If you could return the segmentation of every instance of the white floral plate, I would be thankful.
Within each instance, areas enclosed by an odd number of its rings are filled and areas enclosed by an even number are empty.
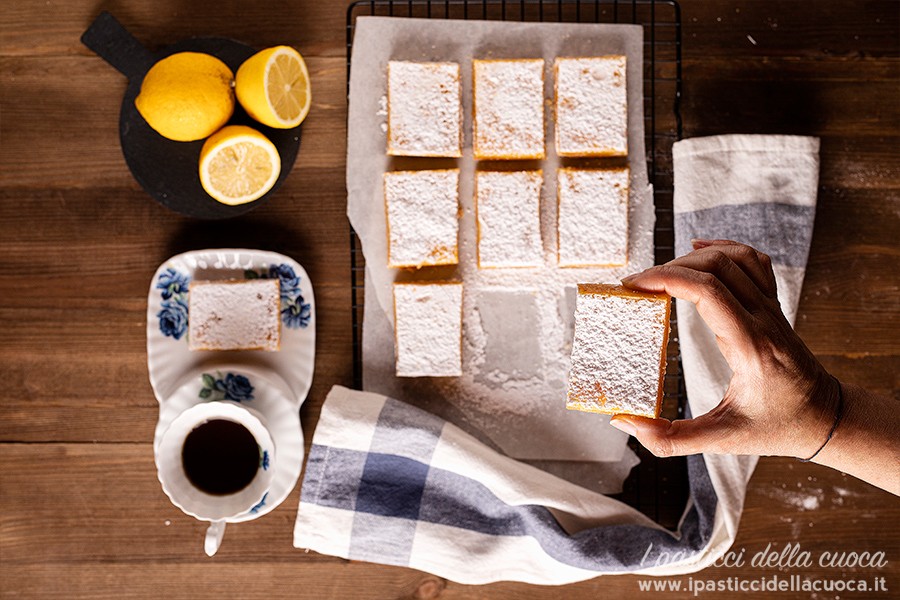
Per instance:
[[[240,394],[241,381],[226,382],[227,374],[252,374],[269,388],[279,389],[285,401],[276,401],[267,394],[259,394],[258,407],[266,416],[275,436],[278,470],[272,492],[266,500],[266,505],[255,513],[232,519],[236,521],[253,519],[273,509],[290,493],[299,478],[303,457],[303,436],[299,421],[299,411],[312,383],[315,355],[315,305],[312,286],[303,267],[288,257],[274,252],[239,249],[214,249],[189,252],[172,257],[158,268],[150,284],[147,315],[147,349],[149,378],[155,395],[160,404],[160,415],[154,447],[170,421],[182,411],[203,400],[198,389],[196,394],[183,391],[182,387],[193,385],[204,373],[216,380],[217,372],[224,373],[220,389],[213,388],[205,398],[212,399],[219,393]],[[281,284],[281,346],[278,352],[250,351],[189,351],[187,342],[188,314],[190,282],[196,280],[219,280],[279,277]],[[294,448],[283,455],[278,448]]]
[[[315,354],[315,306],[312,286],[303,267],[289,257],[273,252],[238,249],[216,249],[189,252],[172,257],[158,268],[151,282],[148,300],[147,325],[147,349],[150,380],[156,397],[160,402],[171,396],[186,374],[198,369],[225,363],[259,367],[273,371],[287,383],[299,408],[306,397],[312,382]],[[187,339],[189,286],[192,280],[220,280],[279,277],[281,281],[281,349],[276,352],[254,351],[189,351]]]
[[[271,372],[246,366],[229,364],[217,366],[209,370],[199,369],[192,372],[184,378],[171,396],[161,401],[159,419],[154,436],[154,455],[158,457],[158,449],[163,435],[173,420],[190,407],[205,401],[228,400],[238,402],[263,414],[266,419],[275,448],[275,470],[269,491],[260,502],[245,513],[225,520],[232,523],[255,519],[269,512],[283,502],[293,489],[299,477],[304,453],[304,440],[296,402],[291,399],[291,392],[286,383]]]

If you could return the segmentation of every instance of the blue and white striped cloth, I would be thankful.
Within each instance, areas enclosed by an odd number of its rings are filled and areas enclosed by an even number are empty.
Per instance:
[[[687,458],[691,496],[677,533],[669,532],[630,507],[495,452],[450,423],[407,404],[378,395],[334,387],[326,399],[308,457],[294,533],[294,546],[346,558],[411,567],[469,585],[507,580],[544,584],[565,584],[605,574],[631,572],[665,576],[696,571],[712,563],[730,547],[735,538],[747,483],[757,462],[755,457],[698,455]],[[781,136],[724,136],[681,141],[674,147],[676,244],[680,254],[690,250],[690,238],[728,238],[746,242],[772,255],[783,305],[792,320],[796,310],[813,227],[818,171],[818,139]],[[731,375],[709,331],[689,304],[678,303],[680,338],[690,409],[693,414],[705,413],[719,401]]]

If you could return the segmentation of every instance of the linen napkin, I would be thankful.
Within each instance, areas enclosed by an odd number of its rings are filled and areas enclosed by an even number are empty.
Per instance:
[[[779,302],[789,322],[794,325],[813,232],[819,173],[819,139],[810,137],[765,135],[724,135],[679,141],[673,145],[675,239],[677,256],[691,252],[691,238],[730,239],[750,245],[770,256],[776,278]],[[676,300],[680,347],[688,401],[692,414],[700,416],[715,407],[724,395],[731,377],[731,371],[718,349],[714,336],[691,303]],[[748,482],[758,461],[757,456],[704,455],[719,502],[711,545],[726,551],[735,538]]]
[[[755,457],[700,455],[688,457],[689,500],[677,532],[669,532],[629,506],[497,453],[450,423],[410,405],[383,396],[334,387],[326,399],[308,457],[294,532],[294,546],[345,558],[411,567],[469,585],[507,580],[544,584],[565,584],[605,574],[631,572],[653,575],[671,575],[698,571],[718,559],[733,543],[748,481],[757,461]],[[773,257],[783,307],[794,320],[813,227],[818,169],[818,139],[778,136],[724,136],[681,141],[674,146],[676,251],[689,252],[691,238],[732,238],[755,246]],[[711,334],[690,305],[678,303],[679,332],[690,413],[700,415],[717,404],[731,376]]]

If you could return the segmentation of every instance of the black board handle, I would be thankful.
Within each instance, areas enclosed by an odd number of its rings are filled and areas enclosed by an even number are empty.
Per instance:
[[[100,13],[90,26],[81,37],[81,42],[123,74],[130,80],[143,77],[155,61],[154,55],[136,38],[109,12],[104,11]]]

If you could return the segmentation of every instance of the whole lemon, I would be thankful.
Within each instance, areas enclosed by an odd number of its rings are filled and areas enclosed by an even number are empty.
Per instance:
[[[226,64],[217,58],[204,53],[185,52],[174,54],[159,61],[147,72],[142,83],[140,92],[135,101],[136,108],[151,127],[166,138],[177,141],[193,141],[207,137],[225,125],[234,112],[233,74]]]

